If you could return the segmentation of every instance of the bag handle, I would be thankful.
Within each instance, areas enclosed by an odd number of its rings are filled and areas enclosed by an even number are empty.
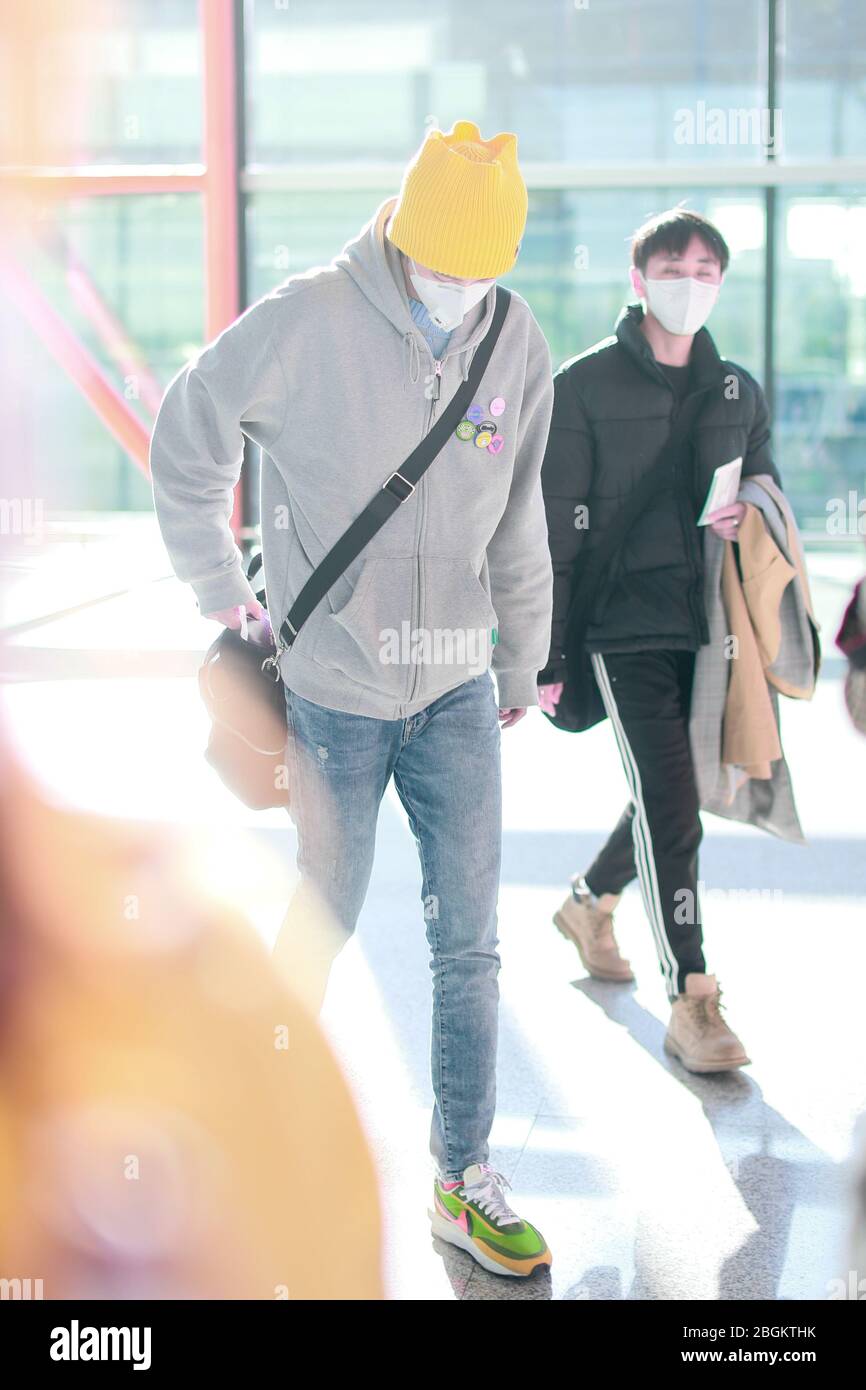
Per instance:
[[[586,569],[573,588],[566,623],[568,634],[565,644],[567,649],[581,643],[583,633],[588,625],[590,608],[606,567],[663,480],[663,476],[675,462],[695,422],[704,393],[709,387],[691,394],[675,416],[669,436],[618,517],[618,525],[610,528],[603,539],[587,559]]]
[[[413,494],[418,483],[465,415],[480,384],[505,320],[511,297],[510,292],[502,286],[497,286],[493,318],[487,332],[473,355],[468,375],[436,422],[400,467],[391,473],[370,502],[333,545],[301,589],[280,629],[277,651],[271,661],[277,676],[280,654],[291,647],[302,625],[329,590],[400,506]]]

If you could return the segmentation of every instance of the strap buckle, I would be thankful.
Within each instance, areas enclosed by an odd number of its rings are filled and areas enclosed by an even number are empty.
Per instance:
[[[398,499],[401,503],[408,499],[415,490],[415,486],[398,471],[394,471],[382,485],[382,490],[386,490]],[[395,484],[395,480],[399,480],[402,488],[390,485]],[[403,487],[407,491],[402,491]]]

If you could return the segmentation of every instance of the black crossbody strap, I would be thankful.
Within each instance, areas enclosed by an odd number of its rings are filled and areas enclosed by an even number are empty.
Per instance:
[[[389,475],[371,501],[335,543],[303,586],[280,630],[281,643],[286,649],[291,646],[302,625],[330,589],[403,502],[411,496],[417,484],[465,415],[480,384],[505,320],[511,296],[507,289],[497,285],[494,311],[490,327],[473,355],[468,375],[436,422],[400,467]]]
[[[703,392],[696,392],[687,399],[674,422],[669,435],[660,451],[597,548],[588,556],[586,566],[574,585],[570,601],[567,623],[571,630],[568,643],[574,643],[575,638],[588,624],[591,605],[606,567],[628,535],[633,525],[660,487],[670,480],[671,472],[690,433],[703,400]]]

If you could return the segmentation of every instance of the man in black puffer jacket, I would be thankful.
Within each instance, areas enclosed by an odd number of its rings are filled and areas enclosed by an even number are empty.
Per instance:
[[[638,876],[673,1011],[665,1046],[693,1071],[724,1071],[747,1063],[743,1045],[720,1016],[717,980],[706,973],[697,897],[698,849],[702,835],[688,726],[695,653],[709,638],[703,599],[702,531],[696,524],[717,467],[740,458],[743,477],[764,473],[781,482],[771,457],[768,409],[761,387],[745,369],[721,357],[703,324],[714,305],[730,256],[719,230],[699,214],[678,207],[655,218],[634,233],[631,282],[642,303],[629,305],[619,317],[615,334],[564,364],[556,375],[553,418],[542,473],[554,574],[554,608],[549,663],[538,676],[540,705],[552,713],[566,679],[566,620],[574,575],[582,568],[664,446],[681,409],[695,414],[688,440],[647,508],[637,519],[600,585],[588,617],[585,644],[618,744],[633,798],[607,843],[584,875],[574,876],[571,893],[553,920],[575,944],[587,969],[598,978],[629,981],[634,976],[616,946],[611,915],[626,884]],[[711,515],[714,531],[733,542],[745,508],[738,502]]]

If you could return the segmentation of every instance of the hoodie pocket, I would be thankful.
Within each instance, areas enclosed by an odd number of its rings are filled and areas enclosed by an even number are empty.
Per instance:
[[[409,620],[412,613],[416,583],[417,562],[411,557],[367,558],[363,563],[353,590],[345,604],[326,615],[320,626],[311,656],[318,664],[343,673],[352,681],[399,699],[403,697],[409,682],[407,666],[394,658],[395,642],[407,634],[401,633],[401,625]]]
[[[399,700],[431,698],[485,671],[490,665],[497,619],[489,596],[469,560],[450,558],[381,557],[365,561],[352,594],[345,605],[324,617],[312,655],[318,664],[344,673],[349,679]]]
[[[415,695],[429,699],[489,669],[496,640],[497,616],[489,594],[470,561],[454,558],[426,558],[422,564],[422,619],[417,644],[417,664],[420,668]]]

